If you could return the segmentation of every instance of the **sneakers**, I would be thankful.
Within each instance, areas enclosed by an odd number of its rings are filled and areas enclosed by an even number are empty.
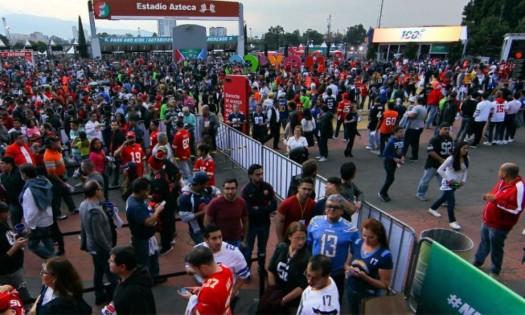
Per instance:
[[[507,140],[502,140],[501,143],[505,145],[509,143],[508,142]]]
[[[374,148],[370,146],[366,146],[366,149],[369,150],[374,150]]]
[[[453,222],[452,222],[448,225],[455,230],[457,230],[461,229],[461,226],[455,221]]]
[[[492,142],[486,141],[482,143],[484,144],[483,145],[491,146],[492,144]]]
[[[348,139],[344,139],[341,141],[346,142],[348,141]]]
[[[387,202],[391,201],[391,200],[388,196],[384,195],[379,192],[377,193],[378,197],[382,200],[380,201]]]
[[[469,145],[470,148],[479,148],[475,145]]]
[[[508,143],[512,143],[514,140],[511,138],[510,137],[507,141]]]
[[[320,156],[316,156],[315,159],[319,160],[320,159],[323,157],[319,155]]]
[[[67,216],[62,214],[63,215],[56,216],[55,219],[58,220],[63,220],[67,219]]]
[[[500,274],[492,272],[488,275],[492,278],[497,281],[500,281]]]
[[[171,247],[165,250],[163,249],[159,252],[159,256],[163,256],[167,254],[173,250],[174,248],[173,246],[169,246]]]
[[[437,211],[430,208],[429,211],[433,216],[437,217],[441,217],[441,214]]]
[[[75,214],[79,213],[79,212],[78,208],[73,209],[71,212],[70,210],[70,214]]]
[[[426,201],[429,199],[425,196],[420,196],[416,195],[416,198],[420,200],[421,201]]]
[[[323,162],[327,160],[327,158],[322,156],[318,159],[319,162]]]

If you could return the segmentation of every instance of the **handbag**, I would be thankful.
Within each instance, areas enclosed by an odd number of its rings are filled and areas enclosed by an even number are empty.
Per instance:
[[[406,314],[408,311],[407,303],[403,294],[397,293],[390,288],[387,288],[385,296],[373,297],[363,299],[362,304],[362,314]]]

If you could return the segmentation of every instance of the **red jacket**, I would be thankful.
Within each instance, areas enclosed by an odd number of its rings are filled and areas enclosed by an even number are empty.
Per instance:
[[[437,106],[438,105],[440,100],[444,97],[440,89],[434,89],[434,90],[430,92],[427,98],[427,105],[433,106]]]
[[[509,230],[516,224],[522,211],[525,201],[524,189],[525,185],[521,176],[519,176],[514,181],[507,185],[503,180],[499,181],[493,189],[492,192],[496,198],[494,201],[486,203],[483,213],[483,221],[487,226],[498,229]]]
[[[13,143],[6,148],[6,151],[5,156],[10,156],[14,158],[15,162],[15,164],[17,167],[21,165],[30,162],[26,160],[26,158],[22,152],[21,147],[21,146],[16,143]],[[35,158],[31,150],[27,144],[24,144],[23,146],[31,158],[33,166],[34,164],[35,166]]]

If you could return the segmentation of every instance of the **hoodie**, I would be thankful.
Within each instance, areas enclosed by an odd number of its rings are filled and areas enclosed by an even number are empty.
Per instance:
[[[118,284],[114,292],[113,301],[117,315],[138,314],[156,314],[155,300],[151,289],[153,282],[151,277],[146,268],[142,266],[138,266],[128,278]]]
[[[28,179],[25,184],[19,196],[19,200],[22,205],[23,201],[23,197],[25,190],[29,188],[33,196],[36,206],[41,210],[45,210],[51,205],[52,197],[52,184],[43,176],[37,176],[36,178]]]

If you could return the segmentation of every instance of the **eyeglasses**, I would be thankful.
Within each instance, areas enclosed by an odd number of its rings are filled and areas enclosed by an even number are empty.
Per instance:
[[[340,206],[339,206],[326,205],[325,208],[325,210],[340,210],[344,208]]]
[[[43,268],[40,272],[40,275],[48,275],[52,273],[45,271]]]
[[[316,282],[322,278],[322,276],[314,276],[310,275],[306,270],[304,273],[304,275],[305,277],[312,282]]]

